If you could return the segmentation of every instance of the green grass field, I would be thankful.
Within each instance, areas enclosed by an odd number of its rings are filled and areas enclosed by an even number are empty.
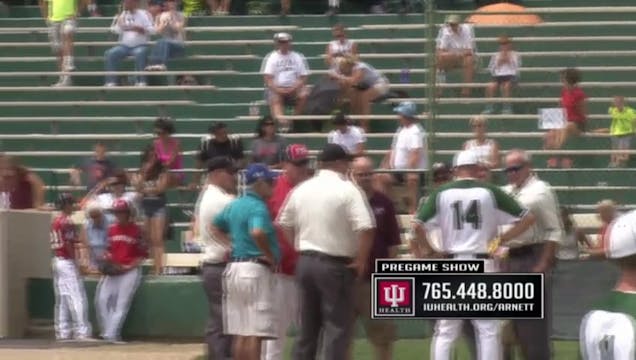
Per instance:
[[[429,360],[430,339],[419,340],[413,339],[400,340],[395,343],[394,356],[394,360]],[[579,358],[578,342],[574,341],[554,341],[554,360],[575,360]],[[355,343],[353,360],[374,360],[372,346],[364,339],[358,339]],[[456,347],[455,360],[469,360],[468,352],[466,347],[460,340]],[[290,359],[290,352],[293,338],[289,338],[287,344],[287,352],[285,360]],[[204,356],[194,359],[197,360],[206,360]],[[517,356],[516,359],[523,360],[521,356]]]

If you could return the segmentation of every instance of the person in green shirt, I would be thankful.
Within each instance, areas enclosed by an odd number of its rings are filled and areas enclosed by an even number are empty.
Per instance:
[[[73,55],[73,36],[76,29],[76,17],[79,11],[78,6],[78,0],[39,0],[40,11],[49,28],[49,34],[52,49],[58,60],[58,68],[61,73],[59,80],[54,86],[67,86],[71,85],[71,79],[68,72],[75,70]]]
[[[600,133],[609,133],[611,137],[611,142],[612,150],[616,150],[611,155],[609,167],[625,167],[629,160],[629,154],[624,151],[631,149],[631,141],[634,134],[636,115],[636,110],[628,106],[625,106],[623,96],[614,96],[613,105],[609,107],[608,112],[611,117],[611,121],[610,128],[597,129],[595,132]]]
[[[602,241],[605,247],[605,256],[619,267],[620,275],[617,283],[613,291],[595,305],[592,310],[583,317],[580,327],[580,350],[583,360],[631,360],[635,358],[636,346],[636,286],[636,211],[630,211],[612,222]]]

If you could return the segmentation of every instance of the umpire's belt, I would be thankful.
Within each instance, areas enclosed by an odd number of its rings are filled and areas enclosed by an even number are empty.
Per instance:
[[[525,245],[508,249],[508,256],[511,257],[516,257],[532,255],[536,250],[543,247],[545,243],[537,243],[533,244]]]
[[[304,256],[313,257],[322,260],[340,263],[343,264],[348,265],[352,262],[352,258],[340,256],[334,256],[326,254],[321,252],[309,250],[304,250],[306,251],[300,251],[300,254]]]
[[[468,254],[461,254],[445,253],[444,252],[443,257],[447,259],[455,259],[457,258],[464,259],[468,260],[472,258],[477,259],[489,259],[490,255],[486,253]]]
[[[265,259],[258,257],[239,257],[237,258],[233,258],[232,257],[231,262],[249,262],[256,263],[268,267],[272,266]]]

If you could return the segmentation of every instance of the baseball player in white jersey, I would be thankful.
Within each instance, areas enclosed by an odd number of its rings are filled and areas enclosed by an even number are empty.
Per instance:
[[[632,360],[636,358],[636,236],[636,211],[632,211],[621,216],[612,222],[602,241],[606,257],[614,261],[620,267],[621,275],[613,291],[601,301],[584,317],[580,326],[580,337],[579,341],[582,358],[586,360]]]
[[[430,253],[434,253],[426,239],[426,232],[439,228],[441,235],[441,256],[452,259],[488,259],[488,242],[497,236],[498,226],[517,221],[515,225],[500,236],[500,241],[505,242],[519,235],[529,228],[535,221],[534,216],[523,208],[512,198],[495,186],[477,181],[475,177],[478,171],[478,157],[472,151],[462,151],[455,156],[454,163],[456,180],[448,183],[434,190],[429,198],[417,212],[415,221],[420,222],[422,226],[416,226],[417,242]],[[431,360],[450,360],[453,343],[460,336],[463,320],[439,319],[437,323],[431,347]],[[500,320],[471,320],[477,331],[478,351],[478,359],[499,360],[501,357],[500,334]],[[486,260],[486,271],[492,272],[494,266],[491,260]]]

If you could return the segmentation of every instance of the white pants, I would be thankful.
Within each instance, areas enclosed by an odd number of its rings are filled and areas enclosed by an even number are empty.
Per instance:
[[[636,326],[634,318],[626,314],[610,312],[598,310],[594,310],[585,315],[581,323],[579,340],[582,359],[587,360],[602,360],[606,359],[619,360],[631,360],[635,358]]]
[[[501,360],[501,347],[500,336],[501,320],[477,320],[445,319],[437,321],[431,347],[431,360],[450,360],[452,348],[455,341],[461,333],[462,325],[463,321],[471,321],[475,329],[477,348],[477,359]]]
[[[80,276],[74,261],[57,257],[52,258],[52,267],[55,297],[54,320],[55,318],[55,333],[57,339],[68,339],[74,334],[75,337],[87,337],[91,336],[91,328],[87,312],[87,304],[83,279]]]
[[[107,340],[119,340],[121,328],[129,310],[131,302],[141,280],[141,272],[140,268],[135,268],[123,274],[114,276],[103,276],[98,284],[95,298],[96,306],[97,316],[101,329],[101,336]]]
[[[263,341],[261,360],[283,360],[283,355],[288,331],[291,325],[298,327],[299,323],[299,300],[298,289],[295,280],[292,276],[281,274],[275,274],[274,302],[276,317],[279,321],[276,329],[279,336],[275,339]]]

